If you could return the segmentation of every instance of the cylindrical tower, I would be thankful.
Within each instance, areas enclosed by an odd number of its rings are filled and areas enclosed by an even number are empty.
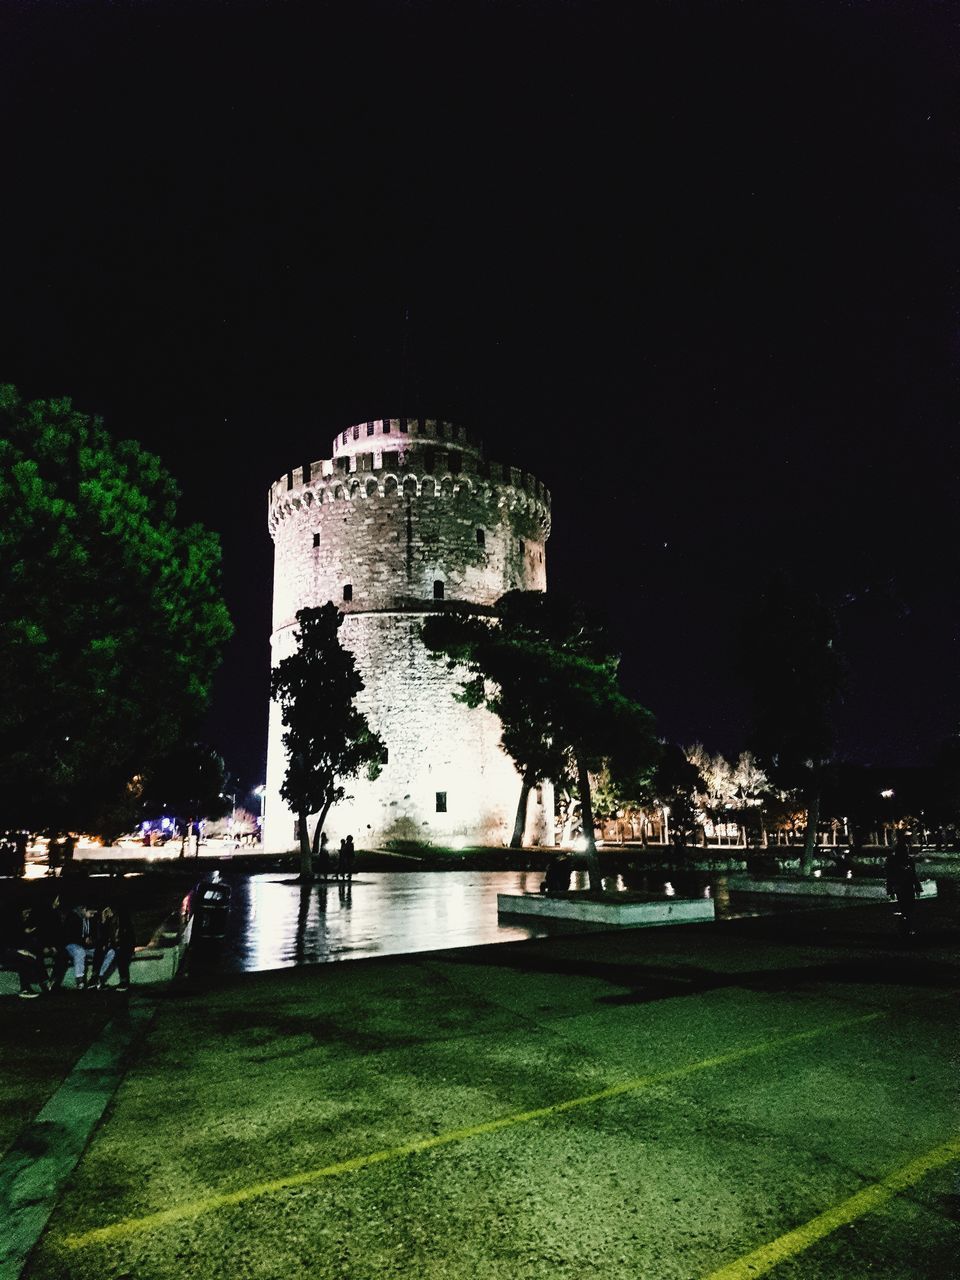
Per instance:
[[[356,424],[336,436],[331,458],[299,465],[273,485],[269,493],[269,528],[275,544],[272,663],[293,652],[296,611],[333,601],[345,616],[339,639],[353,652],[366,687],[357,701],[387,746],[388,760],[376,782],[361,777],[346,784],[350,797],[330,812],[326,826],[333,842],[351,832],[358,848],[394,842],[503,844],[510,839],[520,793],[520,776],[500,746],[500,721],[485,709],[468,709],[452,697],[460,682],[441,662],[431,662],[419,634],[424,618],[457,602],[491,606],[508,589],[546,590],[545,548],[550,529],[550,494],[534,476],[484,459],[482,447],[460,427],[430,419],[399,418]],[[278,707],[271,705],[264,821],[265,848],[275,850],[295,847],[295,820],[278,795],[286,764]],[[548,783],[530,794],[525,838],[553,844],[553,788]]]

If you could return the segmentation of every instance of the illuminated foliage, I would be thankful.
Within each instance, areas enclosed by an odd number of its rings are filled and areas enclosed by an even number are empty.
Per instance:
[[[330,601],[321,608],[307,608],[297,612],[297,652],[281,660],[271,673],[271,697],[279,703],[285,732],[282,740],[289,759],[280,795],[297,816],[303,878],[312,878],[314,853],[330,807],[346,796],[343,782],[366,770],[368,778],[376,779],[387,754],[380,736],[371,730],[365,715],[355,705],[355,696],[365,688],[352,653],[341,645],[337,634],[344,617]],[[310,843],[307,821],[309,814],[318,814],[313,848]]]
[[[433,616],[423,625],[425,645],[451,668],[466,669],[461,697],[472,706],[485,705],[499,716],[503,727],[502,744],[521,772],[524,787],[544,776],[556,780],[568,772],[575,774],[592,889],[601,889],[595,846],[589,774],[607,765],[618,777],[638,772],[654,760],[657,753],[651,714],[621,693],[617,676],[619,660],[600,621],[582,606],[551,594],[515,591],[500,597],[493,617],[462,611]],[[526,792],[521,793],[521,806],[525,809]]]
[[[200,526],[177,523],[178,488],[159,460],[132,441],[114,441],[99,421],[73,409],[68,399],[24,403],[12,387],[0,387],[0,605],[4,621],[0,643],[5,692],[0,710],[0,821],[4,826],[53,831],[99,829],[106,811],[114,811],[130,780],[158,755],[174,749],[192,730],[209,697],[212,677],[232,628],[219,588],[220,549],[217,537]]]

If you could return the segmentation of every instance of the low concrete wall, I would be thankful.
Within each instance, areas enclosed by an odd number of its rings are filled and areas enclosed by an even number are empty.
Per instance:
[[[519,915],[572,920],[616,926],[634,927],[672,924],[715,919],[715,903],[709,898],[617,902],[614,898],[604,901],[576,896],[554,896],[543,894],[498,894],[498,913],[504,915]]]
[[[839,897],[869,900],[887,900],[885,881],[853,879],[841,879],[822,877],[779,877],[775,879],[761,879],[743,875],[730,875],[727,880],[728,887],[733,891],[763,894],[821,897]],[[923,898],[937,897],[937,885],[935,880],[921,880]]]

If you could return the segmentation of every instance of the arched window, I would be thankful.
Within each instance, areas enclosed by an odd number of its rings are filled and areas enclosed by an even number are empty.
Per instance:
[[[343,602],[352,602],[353,596],[352,584],[347,583],[343,587]]]
[[[412,476],[407,476],[404,481],[403,488],[404,495],[412,497],[416,496],[417,492],[417,482],[416,478]]]
[[[398,488],[397,479],[393,476],[388,476],[384,482],[384,495],[388,496],[396,494]]]
[[[378,491],[378,482],[374,479],[369,479],[366,484],[366,493],[369,498],[376,495]]]
[[[437,600],[444,600],[444,584],[442,580],[435,580],[433,586],[433,597]]]
[[[421,495],[425,498],[433,498],[435,495],[435,481],[431,478],[428,477],[423,479],[421,489]]]

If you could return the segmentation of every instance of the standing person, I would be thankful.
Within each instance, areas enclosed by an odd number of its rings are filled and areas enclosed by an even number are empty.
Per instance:
[[[340,875],[342,880],[348,881],[352,878],[355,853],[354,844],[352,834],[348,834],[341,846],[340,863]]]
[[[330,860],[329,851],[328,836],[326,832],[321,833],[318,857],[319,876],[323,879],[327,878],[329,871],[329,864]]]
[[[897,836],[894,850],[887,856],[885,867],[888,896],[897,900],[899,908],[899,927],[902,934],[912,936],[915,931],[912,927],[914,910],[916,898],[922,893],[922,886],[917,874],[915,862],[906,836],[901,831]]]

